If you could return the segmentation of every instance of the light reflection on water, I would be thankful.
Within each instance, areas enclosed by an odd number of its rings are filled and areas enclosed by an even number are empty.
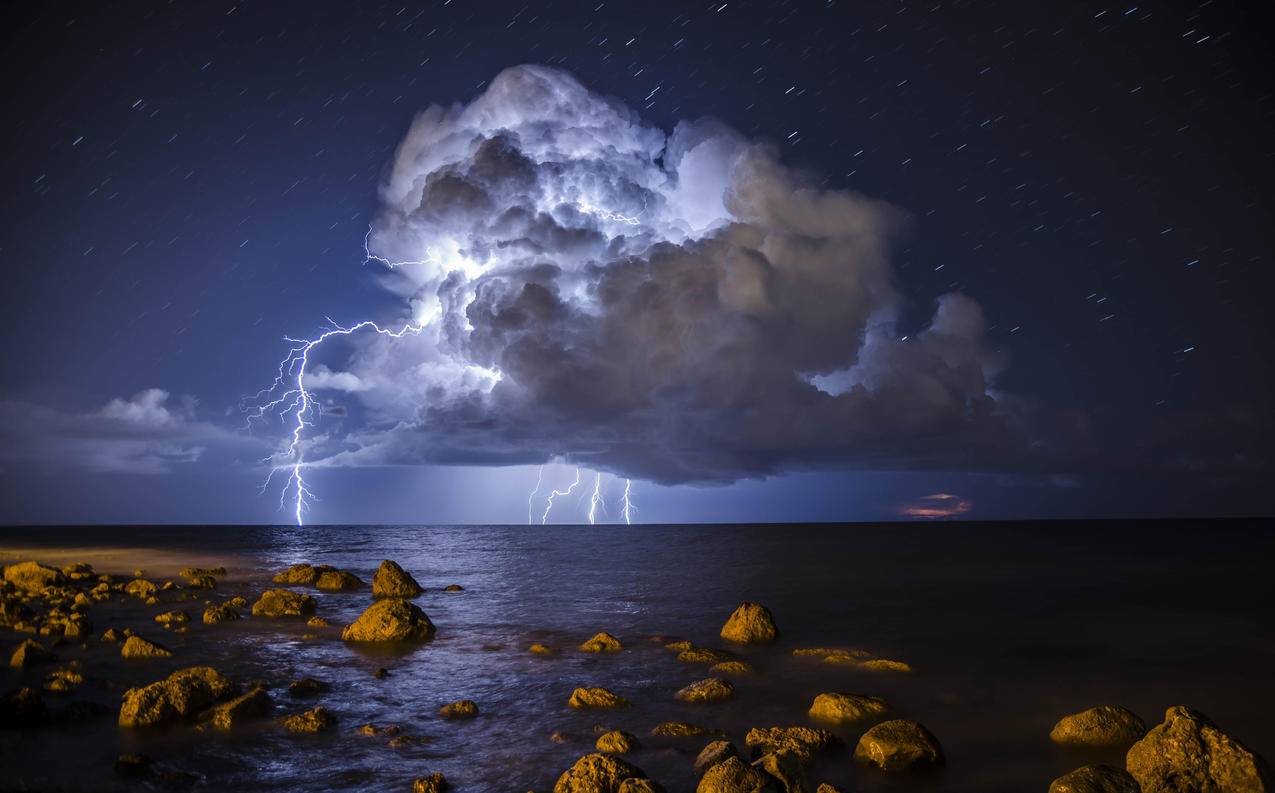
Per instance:
[[[65,734],[0,734],[4,757],[22,765],[22,779],[110,789],[112,761],[122,751],[141,751],[231,790],[408,790],[413,777],[440,770],[462,791],[548,790],[559,773],[592,747],[597,724],[638,733],[645,748],[630,759],[672,791],[694,789],[691,761],[704,741],[660,741],[648,733],[661,720],[683,720],[727,730],[739,747],[748,727],[808,723],[804,711],[820,691],[839,690],[883,696],[902,715],[923,721],[945,745],[950,767],[936,777],[894,780],[854,771],[843,753],[818,765],[815,778],[863,791],[1044,790],[1051,778],[1087,761],[1121,762],[1119,755],[1056,751],[1045,738],[1056,717],[1103,701],[1127,705],[1154,723],[1167,705],[1190,702],[1266,755],[1275,744],[1275,726],[1261,717],[1275,705],[1266,672],[1275,660],[1275,631],[1262,607],[1269,588],[1250,572],[1273,545],[1265,527],[1168,525],[1111,527],[1043,524],[1036,526],[552,527],[222,527],[44,531],[38,542],[162,548],[225,563],[232,575],[216,595],[259,594],[275,571],[298,562],[332,564],[369,580],[382,558],[395,559],[429,590],[417,602],[440,629],[436,641],[412,650],[344,645],[338,631],[369,603],[368,593],[313,593],[333,628],[317,631],[297,622],[250,619],[169,635],[149,626],[143,631],[177,651],[173,661],[124,666],[108,647],[93,644],[85,657],[87,695],[117,704],[120,690],[194,663],[209,663],[242,682],[261,678],[271,685],[279,712],[296,712],[320,702],[337,713],[341,724],[329,734],[291,737],[267,720],[226,737],[184,729],[122,734],[110,720],[76,730],[77,754],[67,758]],[[708,674],[647,640],[652,634],[677,635],[712,647],[724,618],[744,599],[763,601],[773,609],[784,636],[776,647],[738,649],[757,674],[736,679],[736,700],[706,707],[675,702],[673,691]],[[913,675],[868,674],[790,656],[797,645],[862,646],[915,664]],[[633,708],[615,713],[577,713],[564,706],[572,687],[602,684],[631,699]],[[352,730],[362,723],[394,724],[434,740],[399,750]],[[132,604],[94,609],[96,629],[147,621],[155,610]],[[602,629],[621,637],[626,650],[611,657],[582,654],[573,647]],[[286,684],[306,674],[332,683],[333,691],[309,701],[289,697]],[[478,701],[482,714],[471,722],[445,722],[437,707],[460,697]],[[0,532],[0,548],[37,541],[17,528]],[[525,652],[534,641],[563,650],[548,659]],[[556,730],[576,739],[565,746],[548,740]],[[440,591],[451,582],[466,587],[460,594]],[[386,681],[372,677],[379,666],[391,670]],[[842,730],[851,747],[858,731]]]

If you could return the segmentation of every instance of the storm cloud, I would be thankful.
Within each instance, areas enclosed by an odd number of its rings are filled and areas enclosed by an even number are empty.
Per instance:
[[[367,243],[385,287],[403,300],[402,319],[426,327],[419,337],[361,339],[343,362],[329,358],[316,383],[360,401],[362,422],[331,428],[308,456],[313,465],[387,465],[427,463],[521,464],[560,459],[625,476],[666,483],[721,482],[812,467],[939,468],[994,465],[1032,449],[1019,405],[994,389],[1004,363],[989,344],[986,318],[977,302],[957,292],[940,298],[926,327],[904,336],[897,327],[905,303],[893,276],[889,255],[904,214],[890,205],[847,191],[826,189],[782,163],[776,151],[711,120],[681,122],[667,135],[615,101],[591,92],[565,71],[522,65],[501,72],[471,104],[422,111],[398,148]]]

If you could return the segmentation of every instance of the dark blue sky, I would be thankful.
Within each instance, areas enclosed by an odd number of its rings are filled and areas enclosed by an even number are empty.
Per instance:
[[[286,349],[281,336],[314,334],[328,315],[340,323],[383,315],[397,304],[363,263],[362,240],[378,208],[378,188],[414,116],[428,105],[471,101],[501,69],[525,62],[558,66],[667,131],[680,120],[712,115],[751,138],[772,142],[785,162],[819,184],[886,200],[908,214],[892,256],[907,331],[927,324],[938,296],[959,290],[983,306],[993,347],[1009,360],[995,386],[1069,419],[1044,428],[1084,426],[1084,449],[1042,462],[1009,454],[971,466],[835,465],[722,487],[634,485],[640,520],[846,520],[887,518],[932,493],[960,495],[973,517],[1269,513],[1271,212],[1273,118],[1268,10],[1260,3],[751,3],[455,3],[411,4],[227,3],[88,3],[6,10],[3,200],[0,247],[6,274],[0,396],[5,405],[2,521],[270,522],[278,497],[257,495],[258,460],[279,437],[242,435],[238,399],[264,385]],[[422,467],[324,470],[313,521],[519,522],[537,468]],[[119,435],[111,420],[149,421],[162,403],[163,442]],[[147,389],[164,389],[168,400],[133,399]],[[569,465],[546,473],[571,481]],[[555,517],[580,520],[574,505]]]

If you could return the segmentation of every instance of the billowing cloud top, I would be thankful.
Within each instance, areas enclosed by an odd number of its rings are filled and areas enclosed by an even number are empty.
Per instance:
[[[946,295],[925,330],[902,339],[893,328],[900,304],[887,254],[900,214],[890,206],[849,192],[821,189],[783,165],[773,151],[712,120],[682,122],[667,136],[617,102],[591,92],[562,70],[522,65],[500,73],[468,106],[430,108],[419,115],[397,152],[367,244],[373,257],[390,266],[383,283],[404,299],[404,319],[426,326],[420,337],[364,339],[341,368],[323,370],[312,386],[357,394],[364,423],[330,430],[307,456],[313,464],[534,463],[558,457],[592,468],[665,483],[727,481],[786,469],[827,465],[946,466],[1005,452],[1012,425],[990,387],[1000,362],[988,349],[982,311],[964,295]]]

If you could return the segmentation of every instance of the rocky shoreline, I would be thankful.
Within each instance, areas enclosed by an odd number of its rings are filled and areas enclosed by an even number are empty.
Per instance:
[[[369,584],[351,572],[324,565],[297,564],[275,574],[272,587],[249,597],[221,595],[225,567],[187,567],[172,579],[101,574],[83,561],[55,567],[30,560],[4,566],[0,592],[0,630],[15,641],[5,645],[12,670],[43,673],[42,686],[17,686],[0,697],[0,730],[60,730],[83,722],[115,718],[119,729],[137,734],[140,743],[163,730],[236,732],[266,722],[291,735],[344,731],[401,747],[429,741],[396,725],[365,724],[351,729],[321,702],[329,684],[309,676],[290,682],[286,697],[262,680],[233,680],[194,657],[179,659],[188,666],[121,692],[117,710],[74,694],[94,672],[81,658],[92,642],[118,644],[120,657],[140,665],[175,654],[158,636],[187,633],[197,621],[210,629],[247,619],[305,625],[308,638],[399,649],[430,642],[440,630],[414,601],[426,591],[412,575],[390,559],[381,563]],[[743,751],[712,728],[672,720],[653,726],[650,738],[695,742],[693,766],[698,779],[696,793],[795,792],[835,793],[842,789],[818,778],[818,759],[847,753],[867,773],[916,777],[923,790],[927,773],[948,763],[940,739],[918,721],[897,717],[888,702],[867,692],[825,691],[808,703],[808,724],[754,727],[743,738]],[[1088,764],[1060,777],[1049,786],[1049,793],[1260,793],[1273,787],[1264,761],[1193,708],[1170,706],[1161,723],[1150,728],[1128,708],[1106,704],[1060,718],[1050,734],[1040,739],[1064,746],[1113,748],[1126,751],[1124,767]],[[783,644],[775,616],[762,604],[742,602],[718,631],[724,646],[706,648],[675,637],[644,637],[637,641],[658,644],[688,667],[703,666],[709,674],[669,693],[669,699],[702,707],[709,722],[713,708],[733,700],[738,686],[748,686],[756,671],[730,647]],[[594,749],[561,773],[553,793],[636,793],[666,789],[635,765],[643,750],[641,736],[599,724]],[[911,665],[857,648],[795,647],[792,656],[884,675],[908,675]],[[174,789],[199,787],[203,779],[140,753],[119,755],[113,771],[121,778]],[[563,694],[565,708],[603,713],[632,707],[628,697],[600,686],[581,685]],[[549,661],[564,653],[617,654],[632,640],[602,631],[573,648],[534,643],[521,650]],[[307,589],[367,599],[363,613],[347,625],[331,625]],[[143,605],[151,615],[150,621],[95,632],[94,615],[123,605]],[[410,787],[419,793],[466,788],[465,779],[447,779],[435,770],[423,768]],[[464,698],[442,705],[437,715],[444,720],[470,720],[480,713],[483,703]],[[856,741],[843,741],[829,727],[859,735]],[[307,708],[295,707],[299,699],[320,700]],[[554,732],[544,738],[564,742],[571,738]]]

